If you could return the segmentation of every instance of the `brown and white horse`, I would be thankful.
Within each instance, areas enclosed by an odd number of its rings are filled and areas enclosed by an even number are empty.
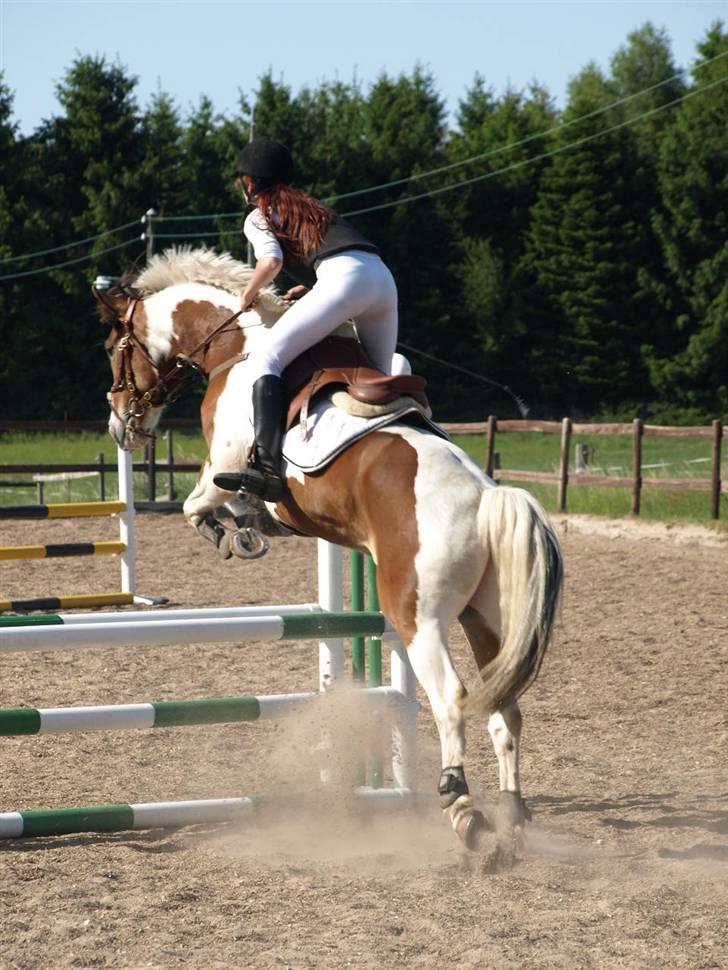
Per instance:
[[[527,813],[521,794],[518,753],[522,722],[517,699],[536,677],[549,642],[562,584],[562,561],[558,541],[538,503],[524,490],[495,485],[455,444],[426,431],[396,423],[355,442],[320,473],[304,474],[288,464],[286,471],[288,493],[279,504],[267,506],[272,516],[289,529],[371,554],[377,564],[380,605],[407,648],[413,669],[431,704],[441,742],[440,804],[459,836],[471,848],[487,824],[470,797],[464,773],[466,713],[485,717],[499,763],[500,798],[496,822],[500,860],[512,860]],[[213,484],[214,473],[239,470],[251,446],[250,380],[244,356],[258,346],[287,307],[273,292],[262,293],[255,307],[239,315],[239,296],[252,270],[226,255],[218,256],[207,250],[171,250],[156,258],[134,281],[134,293],[118,289],[96,294],[102,319],[111,328],[106,343],[113,374],[109,431],[126,450],[137,447],[153,434],[175,380],[175,364],[189,360],[210,380],[202,405],[202,425],[209,450],[200,478],[184,505],[184,516],[197,528],[231,497]],[[448,629],[456,619],[462,624],[482,679],[468,694],[448,652]]]

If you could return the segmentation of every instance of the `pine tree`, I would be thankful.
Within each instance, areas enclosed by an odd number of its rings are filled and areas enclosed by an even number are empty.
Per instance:
[[[525,384],[521,346],[527,339],[528,321],[524,315],[518,270],[525,251],[531,209],[537,198],[541,175],[547,162],[540,157],[546,150],[546,132],[556,124],[556,112],[546,90],[533,85],[526,94],[508,90],[499,100],[486,89],[482,78],[478,77],[460,105],[458,117],[459,131],[451,138],[449,154],[454,161],[474,159],[453,171],[452,180],[479,179],[460,189],[460,276],[462,288],[463,326],[478,338],[481,355],[471,358],[474,365],[493,379],[519,388]],[[510,414],[514,404],[500,392],[492,392],[490,407]]]
[[[671,320],[658,297],[665,286],[665,266],[653,223],[660,203],[657,169],[660,140],[672,121],[670,106],[684,94],[685,84],[674,62],[667,34],[648,23],[628,35],[627,42],[612,58],[610,86],[619,102],[607,117],[614,124],[630,123],[625,130],[624,166],[625,170],[626,209],[630,233],[634,239],[633,260],[638,269],[632,305],[642,325],[639,329],[644,346],[640,352],[646,367],[655,349],[670,345]],[[658,405],[649,401],[655,395],[645,386],[643,399],[651,411]]]
[[[186,196],[187,192],[183,169],[183,139],[184,131],[178,110],[172,98],[163,91],[154,95],[142,119],[143,145],[142,173],[143,179],[143,193],[148,207],[153,207],[160,216],[183,214],[187,204]]]
[[[25,264],[11,261],[13,257],[23,253],[22,217],[27,213],[27,200],[22,196],[21,181],[23,168],[22,147],[17,136],[17,126],[13,119],[13,96],[0,73],[0,276],[21,272],[26,268]],[[21,380],[22,362],[15,353],[15,336],[17,329],[16,299],[20,288],[13,281],[0,281],[0,411],[4,414],[11,414],[10,404],[16,395]]]
[[[676,111],[673,123],[661,142],[658,169],[661,208],[655,218],[655,227],[661,243],[669,278],[661,293],[672,323],[669,339],[652,353],[652,378],[664,399],[693,410],[689,418],[719,414],[728,411],[728,186],[728,148],[725,135],[728,106],[728,34],[721,23],[715,23],[698,46],[699,60],[694,67],[690,95]]]
[[[529,345],[525,350],[533,378],[551,405],[575,413],[612,409],[629,400],[646,385],[639,353],[642,323],[634,305],[637,285],[634,255],[639,244],[629,213],[630,191],[629,143],[624,130],[612,131],[596,110],[610,103],[611,91],[601,72],[591,64],[572,81],[564,121],[571,124],[561,129],[554,143],[552,164],[543,175],[538,201],[534,207],[528,252],[521,267],[523,285],[529,288],[527,314],[532,314]]]

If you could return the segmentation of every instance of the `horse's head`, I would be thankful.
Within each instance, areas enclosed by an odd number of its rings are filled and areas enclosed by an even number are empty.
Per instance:
[[[109,430],[116,443],[127,451],[141,446],[153,437],[164,407],[170,396],[163,393],[167,388],[162,369],[165,362],[157,349],[148,347],[147,314],[143,300],[135,293],[122,286],[103,291],[93,289],[101,321],[109,330],[104,344],[112,369],[112,385],[107,395],[110,407]]]
[[[111,411],[108,430],[118,444],[128,450],[142,446],[153,436],[165,405],[176,397],[184,374],[192,367],[207,376],[253,350],[266,331],[282,315],[288,304],[269,287],[259,293],[255,308],[240,314],[240,295],[253,272],[251,268],[233,259],[229,254],[217,254],[209,250],[180,247],[154,256],[145,270],[134,278],[132,287],[124,284],[105,290],[93,290],[101,320],[110,329],[105,344],[114,379],[108,395]]]

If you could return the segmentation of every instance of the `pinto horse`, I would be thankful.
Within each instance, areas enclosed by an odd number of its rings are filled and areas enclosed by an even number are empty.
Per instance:
[[[495,485],[456,445],[430,431],[397,422],[356,441],[322,470],[306,475],[289,463],[284,470],[288,492],[279,503],[266,505],[271,517],[285,529],[369,553],[376,562],[380,606],[407,648],[412,667],[431,704],[441,743],[440,805],[462,842],[474,849],[490,824],[472,802],[464,771],[466,714],[486,717],[499,765],[500,796],[495,816],[497,858],[506,865],[516,857],[528,812],[521,794],[519,749],[522,721],[517,699],[536,678],[550,639],[564,574],[558,540],[538,503],[525,490]],[[261,293],[254,307],[241,314],[239,295],[253,270],[229,257],[206,250],[174,249],[154,258],[131,286],[95,293],[102,321],[110,327],[106,344],[114,380],[109,396],[111,435],[122,448],[133,449],[153,435],[165,405],[176,391],[179,371],[189,364],[209,379],[200,414],[209,452],[196,485],[184,504],[184,516],[197,529],[220,527],[215,514],[231,497],[212,482],[218,472],[238,472],[252,447],[251,380],[245,357],[260,344],[288,306],[270,289]],[[448,648],[448,629],[456,619],[462,625],[482,678],[469,693],[455,669]]]

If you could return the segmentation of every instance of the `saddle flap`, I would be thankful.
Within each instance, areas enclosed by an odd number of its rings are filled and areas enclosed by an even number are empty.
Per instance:
[[[410,395],[424,407],[429,407],[425,393],[426,379],[415,375],[389,375],[373,367],[362,345],[355,338],[332,336],[326,338],[299,356],[284,372],[284,381],[291,397],[287,416],[286,429],[291,428],[300,413],[303,426],[312,398],[330,384],[342,385],[355,400],[372,405],[388,404],[403,395]]]

